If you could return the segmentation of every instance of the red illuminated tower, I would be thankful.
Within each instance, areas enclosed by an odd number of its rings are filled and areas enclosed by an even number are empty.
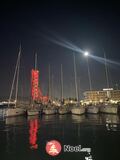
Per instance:
[[[34,101],[38,102],[42,101],[40,102],[48,101],[48,96],[42,96],[42,93],[39,87],[39,70],[37,70],[37,54],[35,54],[35,69],[32,69],[31,72],[31,97],[33,102],[36,102]]]
[[[39,99],[39,83],[38,85],[39,81],[39,71],[37,70],[32,69],[31,74],[31,96],[33,101],[34,99],[34,101]]]

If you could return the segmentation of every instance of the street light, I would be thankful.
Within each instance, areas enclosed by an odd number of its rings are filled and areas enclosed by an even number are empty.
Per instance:
[[[89,54],[90,55],[88,51],[85,51],[84,54],[85,58],[86,56],[87,61],[87,65],[88,73],[89,82],[89,86],[90,92],[92,90],[92,86],[91,77],[89,65],[88,58]]]

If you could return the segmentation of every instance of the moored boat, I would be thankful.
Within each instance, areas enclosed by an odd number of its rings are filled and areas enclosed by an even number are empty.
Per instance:
[[[30,109],[32,110],[27,110],[27,115],[30,116],[38,115],[39,113],[39,111],[32,109],[34,110]]]
[[[52,108],[47,108],[43,110],[43,114],[44,113],[47,115],[51,114],[55,114],[56,112],[56,110]]]
[[[69,111],[66,107],[62,107],[58,109],[58,113],[61,114],[65,114],[69,113]]]
[[[8,117],[9,117],[21,115],[24,115],[26,111],[24,109],[20,108],[16,108],[18,107],[14,108],[7,108],[5,111],[5,115],[3,116]]]
[[[31,109],[27,110],[27,115],[30,116],[38,115],[39,113],[40,112],[36,109]]]
[[[15,69],[15,71],[12,84],[9,98],[8,107],[5,111],[5,117],[9,117],[13,116],[24,115],[25,113],[25,109],[21,108],[20,109],[20,104],[18,104],[18,99],[17,101],[18,97],[18,89],[19,75],[20,63],[21,49],[21,45],[19,51],[17,59],[17,61]],[[11,98],[13,93],[13,89],[15,84],[15,80],[16,78],[16,82],[15,95],[15,100],[13,102],[12,104]]]
[[[94,105],[90,106],[87,106],[86,111],[86,113],[91,113],[95,114],[99,113],[99,107]]]
[[[100,112],[103,113],[117,114],[118,112],[118,107],[116,105],[108,104],[106,105],[104,105],[100,107]]]
[[[81,107],[77,106],[79,107],[74,107],[71,109],[71,113],[74,114],[76,114],[81,115],[85,113],[85,108],[80,106]]]

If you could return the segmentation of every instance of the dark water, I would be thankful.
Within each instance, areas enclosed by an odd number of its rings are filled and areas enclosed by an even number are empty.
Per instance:
[[[116,115],[102,114],[104,115],[84,115],[80,116],[76,115],[72,115],[46,115],[35,117],[25,117],[23,116],[7,118],[5,119],[1,117],[0,120],[0,160],[84,160],[86,155],[82,153],[78,152],[67,153],[63,151],[63,147],[61,152],[57,157],[52,157],[47,154],[45,150],[46,142],[53,139],[57,140],[61,143],[62,147],[67,144],[72,146],[81,145],[82,148],[91,148],[92,159],[97,160],[108,160],[119,159],[120,155],[120,118]]]

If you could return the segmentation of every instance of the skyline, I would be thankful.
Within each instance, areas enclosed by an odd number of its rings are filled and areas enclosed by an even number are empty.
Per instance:
[[[40,72],[40,85],[42,89],[43,94],[46,94],[48,86],[48,65],[51,64],[51,71],[54,78],[54,88],[56,96],[60,95],[60,65],[63,64],[64,90],[64,95],[70,97],[74,94],[74,83],[73,60],[73,52],[76,56],[77,72],[78,79],[80,79],[80,92],[82,92],[89,89],[89,85],[87,71],[87,64],[85,59],[82,54],[68,48],[63,47],[59,44],[61,39],[71,43],[76,46],[83,51],[88,50],[93,56],[100,57],[104,58],[103,49],[104,47],[107,59],[114,61],[120,62],[119,45],[120,37],[120,33],[119,29],[120,25],[119,18],[120,13],[119,8],[116,3],[115,6],[109,3],[104,3],[104,6],[95,4],[94,5],[81,3],[82,4],[70,3],[63,3],[59,4],[53,3],[46,3],[42,2],[40,3],[28,4],[23,3],[21,4],[17,3],[13,4],[6,4],[1,5],[0,16],[1,21],[0,30],[0,43],[1,41],[0,50],[0,60],[1,58],[0,67],[0,74],[2,75],[0,81],[0,88],[2,92],[0,92],[0,96],[9,96],[10,88],[12,81],[15,66],[20,42],[22,47],[22,52],[20,74],[20,93],[25,91],[24,95],[29,96],[30,90],[30,72],[34,64],[34,55],[37,51],[38,57],[38,68]],[[94,90],[105,88],[106,85],[105,70],[104,64],[97,61],[91,57],[89,57],[89,62],[92,82],[92,86]],[[109,63],[109,76],[111,87],[117,83],[120,85],[119,66],[114,64]],[[58,43],[55,43],[57,38]]]

